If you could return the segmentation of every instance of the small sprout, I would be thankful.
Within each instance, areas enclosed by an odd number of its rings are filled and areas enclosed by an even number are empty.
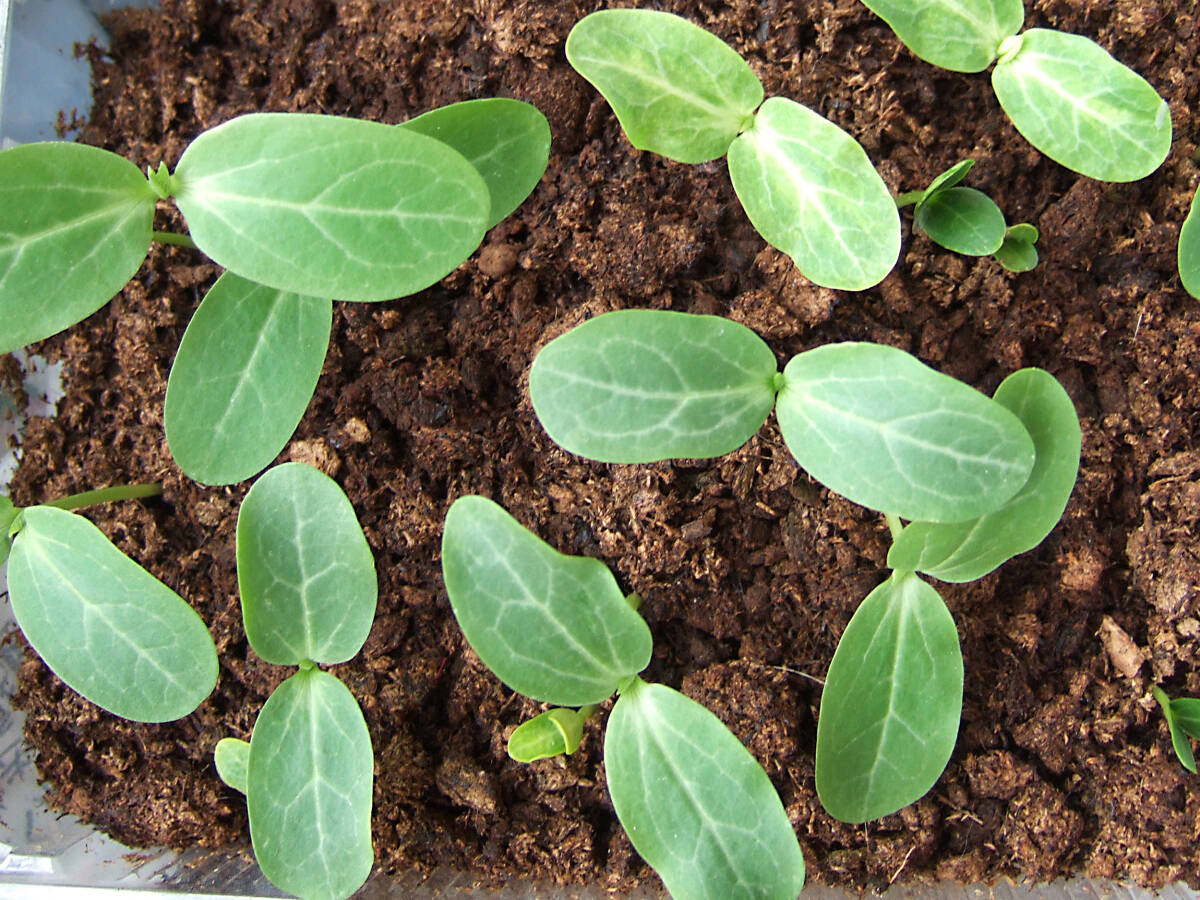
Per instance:
[[[1194,196],[1187,216],[1181,228],[1178,246],[1178,268],[1182,286],[1194,297],[1200,299],[1200,210],[1200,205],[1197,201],[1199,193]]]
[[[1029,223],[1020,223],[1007,228],[1002,246],[994,253],[995,258],[1008,270],[1017,273],[1029,271],[1036,267],[1039,260],[1036,243],[1039,238],[1038,228]]]
[[[660,875],[675,898],[738,897],[795,900],[804,880],[803,856],[781,801],[762,767],[713,714],[669,687],[647,684],[636,676],[650,660],[650,629],[616,588],[612,575],[599,561],[562,555],[529,532],[493,502],[480,497],[461,497],[453,503],[446,519],[442,545],[445,582],[455,616],[473,650],[508,686],[525,694],[524,684],[543,698],[564,680],[563,694],[604,699],[617,691],[604,742],[606,778],[615,810],[635,849]],[[514,732],[509,752],[518,760],[526,754],[512,746],[523,730],[559,730],[555,719],[580,727],[591,710],[554,709],[537,717]],[[578,743],[577,732],[564,729],[557,736],[530,738],[538,750],[568,735],[563,744]],[[573,673],[580,665],[587,673],[581,682]]]
[[[595,707],[589,706],[579,710],[560,708],[550,709],[523,723],[510,736],[507,747],[510,757],[519,762],[527,763],[542,759],[575,752],[581,743],[584,724]]]
[[[214,760],[219,777],[226,785],[244,795],[246,793],[248,757],[250,744],[243,740],[232,738],[222,738],[218,742],[214,752]]]
[[[791,256],[807,278],[826,287],[859,290],[878,284],[897,261],[900,242],[899,219],[887,189],[859,143],[832,122],[790,100],[774,97],[763,102],[763,87],[745,60],[716,36],[673,14],[649,10],[618,9],[597,11],[579,21],[568,36],[566,51],[569,62],[607,98],[632,145],[682,162],[699,163],[727,155],[733,186],[751,222],[769,243]]]
[[[1174,752],[1182,765],[1193,774],[1197,774],[1197,766],[1189,737],[1200,739],[1200,699],[1190,698],[1182,698],[1170,699],[1162,689],[1156,686],[1152,690],[1153,695],[1161,707],[1168,726]]]

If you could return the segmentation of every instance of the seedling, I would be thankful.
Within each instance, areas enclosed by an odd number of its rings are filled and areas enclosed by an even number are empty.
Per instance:
[[[352,894],[366,880],[373,862],[370,826],[374,759],[370,736],[358,703],[340,680],[316,667],[344,662],[357,655],[368,635],[376,608],[377,584],[373,558],[349,500],[333,481],[311,466],[289,462],[267,471],[247,493],[237,520],[236,553],[244,625],[251,648],[266,662],[300,668],[274,691],[261,709],[249,742],[225,737],[214,750],[218,773],[228,785],[246,795],[253,849],[264,875],[277,887],[308,900],[339,900]]]
[[[0,352],[50,336],[101,308],[137,271],[153,240],[197,247],[228,270],[206,297],[187,331],[168,384],[165,419],[169,447],[184,473],[206,484],[225,484],[246,479],[272,461],[293,433],[313,393],[327,347],[332,313],[331,300],[378,301],[405,296],[429,286],[457,267],[479,246],[485,230],[510,213],[537,184],[548,160],[549,128],[540,111],[517,100],[493,99],[454,104],[395,126],[337,117],[301,114],[257,114],[238,117],[201,135],[187,147],[173,173],[163,163],[143,176],[132,163],[99,148],[66,143],[29,144],[0,152]],[[188,223],[190,236],[152,231],[156,202],[172,197]]]
[[[638,675],[651,659],[652,639],[645,621],[636,613],[636,597],[625,598],[609,569],[597,560],[560,554],[523,527],[491,500],[471,495],[457,499],[447,514],[442,546],[444,580],[453,610],[469,644],[486,666],[514,691],[556,707],[523,724],[510,737],[509,752],[516,759],[535,759],[573,750],[579,743],[583,720],[615,692],[618,696],[607,723],[603,752],[608,788],[615,810],[635,849],[656,870],[675,898],[737,897],[794,900],[803,885],[804,859],[782,804],[766,773],[730,731],[710,711],[671,688],[643,681]]]
[[[1181,282],[1190,295],[1200,299],[1200,212],[1196,194],[1193,198],[1189,212],[1181,228],[1178,246],[1178,268]]]
[[[632,145],[686,163],[700,163],[727,155],[731,182],[751,222],[767,242],[791,256],[804,276],[823,286],[861,291],[877,283],[893,268],[900,249],[899,218],[889,192],[859,143],[842,129],[806,107],[780,97],[764,100],[764,87],[744,59],[718,37],[677,16],[650,10],[615,9],[595,12],[578,21],[567,38],[566,52],[569,63],[607,98]]]
[[[865,600],[848,626],[831,663],[822,700],[817,742],[817,788],[823,804],[838,819],[857,823],[889,814],[924,795],[943,771],[953,748],[961,712],[962,660],[953,619],[935,590],[915,575],[919,572],[947,581],[972,581],[1044,540],[1061,516],[1079,471],[1080,429],[1071,401],[1052,375],[1037,369],[1024,369],[1006,378],[992,400],[893,348],[855,342],[825,346],[795,355],[780,374],[771,349],[749,329],[725,319],[664,311],[630,310],[600,315],[544,346],[529,373],[534,411],[552,439],[571,452],[606,462],[648,462],[676,457],[710,457],[732,451],[756,434],[774,406],[783,440],[809,475],[850,500],[884,513],[894,537],[887,561],[894,574]]]
[[[863,0],[863,4],[883,19],[916,56],[939,67],[966,73],[982,72],[995,61],[991,82],[1001,105],[1017,130],[1038,150],[1071,170],[1102,181],[1122,182],[1140,179],[1159,168],[1171,147],[1172,128],[1168,105],[1141,76],[1117,61],[1098,44],[1082,36],[1035,28],[1019,34],[1024,22],[1023,0],[940,0],[936,3],[914,3],[909,0]]]
[[[161,485],[142,484],[107,488],[64,497],[43,505],[17,509],[8,498],[0,497],[0,562],[8,558],[8,589],[14,617],[31,647],[64,683],[90,701],[116,715],[136,721],[165,723],[193,712],[215,687],[218,669],[215,645],[202,619],[186,601],[115,547],[97,527],[71,510],[105,502],[161,495]]]
[[[1189,738],[1200,738],[1200,699],[1192,698],[1179,698],[1171,699],[1161,688],[1154,686],[1152,693],[1162,710],[1168,726],[1173,749],[1181,764],[1193,774],[1197,774],[1197,766]]]
[[[979,190],[959,185],[974,164],[974,160],[964,160],[939,175],[926,189],[903,194],[896,200],[898,208],[914,205],[914,226],[942,247],[964,255],[979,256],[994,255],[1001,264],[1013,271],[1027,271],[1036,266],[1038,257],[1035,246],[1039,233],[1034,226],[1026,224],[1007,227],[1002,211],[992,199]]]

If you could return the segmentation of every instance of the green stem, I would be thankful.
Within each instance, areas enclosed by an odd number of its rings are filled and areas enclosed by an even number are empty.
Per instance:
[[[893,542],[897,540],[904,527],[899,516],[889,513],[885,513],[885,520],[888,524]]]
[[[186,247],[193,249],[198,249],[196,245],[189,235],[173,232],[169,232],[155,231],[152,236],[153,240],[163,244],[168,244]]]
[[[925,190],[912,191],[902,194],[896,198],[896,204],[899,209],[909,205],[913,205],[919,202],[925,194]]]
[[[148,497],[161,495],[163,491],[162,485],[157,483],[144,483],[131,485],[119,485],[106,488],[87,491],[59,498],[42,505],[68,510],[73,510],[105,502]]]

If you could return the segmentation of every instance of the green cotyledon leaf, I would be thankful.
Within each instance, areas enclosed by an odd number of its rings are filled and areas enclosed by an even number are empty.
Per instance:
[[[1178,269],[1181,281],[1184,287],[1193,297],[1200,298],[1200,210],[1200,205],[1197,201],[1199,193],[1193,196],[1189,212],[1181,228],[1178,246]]]
[[[1168,726],[1172,747],[1180,763],[1193,774],[1197,773],[1197,765],[1187,732],[1177,715],[1176,701],[1171,700],[1161,688],[1155,686],[1152,692],[1162,711]]]
[[[999,250],[1005,238],[1006,226],[1003,213],[992,199],[978,190],[967,187],[951,187],[939,191],[933,198],[923,201],[918,207],[914,216],[915,225],[937,244],[954,252],[974,256],[986,256]]]
[[[226,785],[243,794],[247,792],[247,771],[249,752],[249,742],[233,738],[223,738],[217,743],[214,753],[214,762],[219,776]]]
[[[941,68],[962,72],[979,72],[987,68],[997,56],[998,49],[1005,38],[1018,33],[1024,21],[1024,8],[1022,0],[863,0],[864,5],[887,22],[903,43],[918,57]]]

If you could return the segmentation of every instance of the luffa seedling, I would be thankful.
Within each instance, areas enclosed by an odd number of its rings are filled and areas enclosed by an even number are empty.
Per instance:
[[[1189,738],[1200,739],[1200,698],[1171,698],[1160,688],[1155,686],[1152,692],[1162,711],[1167,722],[1173,750],[1180,763],[1193,774],[1197,774],[1197,766]]]
[[[651,659],[651,632],[605,566],[597,560],[559,554],[488,499],[470,495],[455,500],[446,518],[442,547],[444,579],[453,611],[471,648],[498,678],[518,693],[556,706],[519,727],[510,738],[509,755],[524,761],[573,751],[579,744],[583,720],[614,693],[618,694],[607,724],[604,742],[605,771],[613,806],[634,847],[657,872],[675,898],[735,897],[794,900],[803,886],[804,860],[784,808],[766,773],[730,731],[707,709],[667,686],[646,683],[638,675]]]
[[[175,720],[194,711],[215,687],[218,667],[215,646],[202,619],[185,600],[116,548],[96,526],[70,510],[110,501],[152,496],[162,493],[157,483],[94,490],[32,507],[16,508],[8,498],[0,497],[0,562],[8,558],[8,590],[14,617],[30,645],[61,680],[91,702],[121,717],[145,723]]]
[[[973,580],[1040,543],[1059,521],[1076,479],[1081,434],[1071,401],[1053,377],[1038,369],[1025,369],[1006,378],[993,399],[930,369],[899,349],[864,343],[835,344],[800,353],[779,373],[773,351],[749,329],[722,318],[661,311],[631,310],[600,315],[544,346],[530,370],[530,393],[535,412],[551,438],[572,453],[607,462],[648,462],[676,457],[712,457],[738,448],[758,431],[774,407],[784,442],[802,467],[816,480],[851,500],[885,514],[895,540],[887,560],[894,573],[861,604],[840,640],[824,688],[817,736],[817,790],[828,812],[841,819],[858,823],[890,813],[922,796],[943,772],[955,742],[961,708],[963,669],[956,628],[944,603],[918,572],[948,581]]]
[[[309,466],[291,462],[269,470],[254,484],[243,502],[237,522],[237,568],[245,631],[252,650],[266,662],[300,668],[273,692],[260,711],[249,742],[227,737],[216,745],[215,760],[221,779],[246,796],[254,854],[265,876],[278,887],[307,900],[341,900],[363,884],[374,862],[370,830],[374,752],[359,704],[340,680],[317,667],[344,662],[358,654],[371,628],[376,605],[377,585],[373,558],[348,498],[331,479]]]
[[[1181,228],[1178,246],[1178,269],[1182,286],[1194,297],[1200,299],[1200,204],[1196,201],[1200,194],[1195,194],[1193,198],[1188,214]]]
[[[200,135],[188,146],[173,173],[163,164],[144,177],[132,163],[99,148],[63,143],[31,144],[0,152],[0,351],[11,350],[71,326],[104,305],[139,268],[152,240],[196,246],[227,269],[201,305],[186,333],[169,380],[164,416],[169,447],[185,474],[206,484],[225,484],[246,479],[269,463],[289,440],[312,395],[328,347],[333,299],[384,301],[423,290],[453,270],[477,248],[486,230],[510,213],[534,188],[546,166],[550,137],[546,120],[533,106],[513,100],[490,99],[445,106],[398,126],[327,116],[300,114],[255,114],[236,118]],[[189,226],[190,236],[152,231],[156,202],[172,197]]]
[[[808,279],[827,287],[861,290],[880,282],[897,261],[900,243],[899,218],[887,188],[860,145],[842,129],[806,107],[781,97],[764,100],[763,86],[744,59],[718,37],[677,16],[657,11],[620,9],[598,11],[577,22],[567,39],[568,62],[607,98],[632,145],[686,163],[700,163],[727,155],[733,187],[753,225],[767,241],[790,256]]]
[[[896,201],[899,208],[914,205],[914,225],[936,243],[957,253],[974,256],[994,255],[1001,264],[1013,271],[1027,271],[1035,267],[1038,259],[1035,245],[1039,234],[1034,226],[1026,224],[1007,226],[1002,212],[994,201],[980,190],[959,185],[974,165],[974,160],[964,160],[937,176],[926,189],[902,194]]]
[[[1133,181],[1149,175],[1163,162],[1171,146],[1172,127],[1168,105],[1142,77],[1117,61],[1096,43],[1082,36],[1036,28],[1019,33],[1024,22],[1023,0],[863,0],[863,4],[883,19],[917,57],[943,68],[966,73],[982,72],[995,61],[991,82],[1000,104],[1018,131],[1038,150],[1071,170],[1101,180],[1115,182]]]

